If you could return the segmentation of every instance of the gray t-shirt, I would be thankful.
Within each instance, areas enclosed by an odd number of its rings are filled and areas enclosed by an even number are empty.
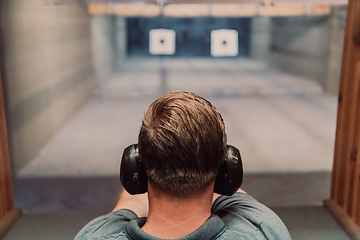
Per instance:
[[[179,239],[183,240],[196,239],[219,239],[223,240],[227,239],[231,240],[236,239],[265,239],[270,240],[291,239],[290,235],[286,227],[278,216],[271,210],[247,194],[241,193],[237,193],[232,196],[221,196],[217,198],[212,207],[212,215],[202,226],[193,232]],[[141,227],[146,223],[146,218],[138,218],[134,212],[126,209],[122,209],[94,219],[89,223],[76,235],[75,240],[96,239],[109,239],[134,240],[138,239],[159,240],[141,230]]]

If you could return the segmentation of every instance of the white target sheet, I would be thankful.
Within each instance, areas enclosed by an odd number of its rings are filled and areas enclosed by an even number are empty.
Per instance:
[[[226,29],[221,29],[217,30],[213,30],[211,33],[211,55],[214,57],[224,57],[228,56],[229,57],[238,55],[238,33],[236,30]]]
[[[154,55],[171,55],[175,54],[175,48],[176,34],[174,30],[159,28],[161,29],[154,29],[150,30],[149,35],[149,52]]]

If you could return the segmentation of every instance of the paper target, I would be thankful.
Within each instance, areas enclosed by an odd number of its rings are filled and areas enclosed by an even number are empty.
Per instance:
[[[154,55],[173,55],[175,52],[175,46],[176,34],[174,30],[166,29],[151,29],[149,33],[149,52]]]
[[[211,55],[215,57],[228,56],[237,56],[238,54],[238,33],[236,30],[224,29],[220,29],[218,30],[213,30],[211,33]]]

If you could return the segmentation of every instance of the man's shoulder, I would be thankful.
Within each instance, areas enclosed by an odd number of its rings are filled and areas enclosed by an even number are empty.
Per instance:
[[[126,226],[132,219],[137,218],[137,215],[133,212],[126,209],[122,209],[115,212],[110,213],[96,218],[84,226],[75,237],[74,240],[96,239],[100,239],[101,237],[105,236],[112,239],[128,239],[126,235],[124,230]]]
[[[125,233],[125,231],[124,230],[119,233],[115,234],[106,234],[108,233],[102,234],[99,231],[99,234],[86,234],[78,236],[75,237],[74,240],[93,240],[104,239],[105,236],[105,239],[123,240],[129,240],[129,239]]]
[[[264,239],[291,239],[290,235],[286,227],[282,221],[277,215],[276,213],[247,194],[241,193],[237,193],[231,197],[221,196],[215,201],[212,210],[213,214],[218,215],[223,221],[227,229],[226,233],[224,237],[228,234],[236,233],[242,236],[242,239],[261,239],[261,236],[267,237]],[[231,238],[223,238],[227,240]]]

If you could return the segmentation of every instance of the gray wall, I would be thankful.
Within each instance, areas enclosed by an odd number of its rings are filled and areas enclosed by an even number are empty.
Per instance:
[[[116,65],[115,36],[116,29],[115,22],[115,17],[111,16],[103,15],[91,15],[91,28],[92,44],[92,48],[94,59],[94,63],[95,73],[99,82],[100,83],[104,83],[110,78],[113,73],[114,69]]]
[[[100,84],[101,84],[109,80],[109,79],[116,70],[117,66],[125,59],[126,55],[126,20],[124,17],[120,17],[104,15],[91,15],[92,48],[94,59],[94,63],[95,73]]]
[[[333,6],[331,16],[312,16],[290,17],[279,17],[275,18],[257,17],[252,18],[251,41],[251,58],[262,61],[283,71],[308,78],[317,82],[321,85],[326,93],[337,94],[340,80],[341,63],[344,37],[346,10],[346,6]]]
[[[343,49],[345,29],[347,8],[344,6],[337,6],[339,7],[334,7],[328,23],[328,35],[327,48],[325,62],[325,72],[323,76],[322,83],[323,87],[326,92],[331,93],[337,94],[339,90],[339,84],[341,69],[341,65]]]
[[[266,17],[256,16],[258,17],[253,17],[251,20],[251,24],[250,47],[250,57],[256,60],[262,61],[269,64],[270,62],[270,57],[271,35],[271,31],[272,27],[271,23],[271,19],[270,17]]]
[[[53,5],[51,1],[27,0],[7,0],[1,2],[1,63],[4,87],[11,159],[15,173],[31,159],[57,131],[92,95],[96,82],[92,65],[90,19],[87,13],[86,6],[67,1],[67,5]]]
[[[271,31],[272,40],[270,48],[271,52],[271,61],[272,65],[283,71],[302,76],[312,79],[320,83],[324,72],[324,66],[327,35],[327,16],[313,17],[303,16],[305,17],[277,18],[273,18],[272,21],[272,33]]]
[[[117,60],[117,64],[120,65],[126,59],[127,53],[127,30],[126,19],[127,18],[118,16],[117,18],[116,16],[116,45],[117,57],[116,55]]]

